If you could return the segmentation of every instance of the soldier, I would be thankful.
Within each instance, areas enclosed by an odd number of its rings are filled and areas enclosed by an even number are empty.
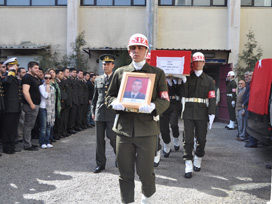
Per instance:
[[[19,80],[17,79],[16,75],[18,68],[18,62],[16,57],[8,59],[5,63],[4,63],[7,67],[9,71],[7,76],[3,81],[3,86],[5,95],[4,98],[5,107],[3,125],[2,136],[2,140],[3,152],[7,154],[14,154],[15,152],[22,151],[20,150],[15,148],[15,139],[16,139],[19,122],[19,119],[21,111],[21,99],[22,93],[21,84]]]
[[[91,92],[90,87],[88,83],[88,82],[90,78],[90,73],[86,72],[84,72],[83,75],[84,76],[83,83],[83,91],[84,103],[83,107],[82,124],[82,128],[84,129],[93,127],[90,125],[89,125],[87,120],[88,114],[88,108],[91,103]]]
[[[215,101],[215,93],[213,79],[202,71],[205,64],[205,59],[203,54],[197,51],[193,56],[193,63],[192,61],[193,71],[188,78],[182,77],[184,83],[182,89],[182,93],[185,98],[186,103],[185,108],[183,115],[184,123],[184,154],[183,158],[185,161],[185,178],[191,178],[192,176],[193,170],[197,172],[200,171],[202,158],[205,154],[204,148],[205,149],[207,129],[207,123],[209,118],[209,127],[210,129],[215,117],[216,106]],[[195,155],[193,158],[194,138],[196,137],[197,146],[196,148]],[[194,169],[193,165],[192,160],[194,160]]]
[[[226,126],[225,127],[229,130],[233,130],[235,127],[235,117],[236,97],[236,91],[237,85],[234,78],[235,78],[235,74],[233,71],[229,71],[227,77],[226,81],[227,87],[227,101],[228,109],[230,120],[229,124]]]
[[[82,130],[87,128],[84,127],[83,129],[82,124],[82,120],[84,103],[84,87],[83,76],[83,72],[82,70],[78,70],[77,72],[77,76],[76,80],[78,88],[78,98],[79,102],[77,114],[75,126],[75,130],[78,131],[82,131]]]
[[[155,182],[154,165],[153,163],[156,150],[157,140],[157,136],[160,132],[158,117],[169,107],[169,99],[167,91],[167,86],[165,82],[165,74],[161,69],[150,66],[146,61],[146,57],[149,48],[147,38],[141,34],[135,34],[130,37],[128,45],[128,52],[133,61],[130,65],[122,67],[116,70],[111,83],[107,96],[107,106],[116,110],[118,114],[113,129],[117,134],[117,159],[119,171],[120,172],[119,181],[122,202],[127,203],[134,202],[134,185],[135,164],[142,186],[142,198],[141,203],[143,204],[152,202],[154,196],[152,196],[155,192]],[[154,83],[154,87],[150,105],[144,104],[139,107],[139,112],[126,112],[124,106],[116,100],[124,72],[152,73],[156,75]]]
[[[2,124],[3,124],[2,122],[4,118],[4,108],[5,110],[4,103],[4,90],[2,84],[2,73],[0,70],[0,134],[1,132],[0,137],[0,143],[1,145],[2,131]],[[0,155],[1,156],[2,156],[1,152]]]
[[[177,79],[167,78],[168,92],[170,100],[170,105],[168,109],[164,112],[160,118],[160,129],[162,138],[164,143],[164,147],[163,151],[164,157],[169,157],[171,151],[170,144],[171,139],[170,135],[169,124],[170,124],[172,130],[173,138],[174,150],[178,151],[180,147],[179,134],[178,118],[181,107],[181,79]]]
[[[55,123],[56,127],[56,131],[57,135],[58,135],[62,138],[67,136],[64,129],[64,121],[66,116],[65,115],[65,109],[66,103],[65,103],[67,99],[67,95],[64,82],[63,80],[64,76],[63,71],[62,69],[58,69],[57,71],[56,69],[56,81],[58,84],[60,91],[60,101],[61,107],[60,116],[58,119],[57,117]]]
[[[97,165],[95,169],[94,168],[94,173],[98,173],[105,169],[106,162],[105,149],[105,130],[107,136],[114,151],[116,154],[116,135],[112,129],[115,116],[115,112],[112,110],[107,108],[106,104],[105,99],[109,85],[111,82],[113,74],[112,73],[114,66],[115,56],[109,54],[105,54],[100,56],[100,60],[102,61],[104,74],[100,76],[95,79],[94,91],[91,110],[92,112],[92,117],[96,123],[96,161]]]
[[[71,131],[69,134],[68,129],[68,120],[70,116],[69,115],[70,109],[71,109],[73,104],[72,99],[72,81],[69,77],[69,75],[70,73],[68,68],[64,68],[63,71],[64,76],[63,81],[67,96],[67,99],[65,101],[64,111],[63,116],[64,117],[63,126],[64,135],[69,136],[71,135]]]
[[[75,124],[77,116],[78,106],[79,106],[78,93],[78,86],[76,81],[77,71],[75,68],[70,68],[70,76],[69,78],[71,83],[72,101],[72,107],[71,107],[69,112],[68,127],[68,133],[73,134],[77,133],[78,131],[75,130]]]

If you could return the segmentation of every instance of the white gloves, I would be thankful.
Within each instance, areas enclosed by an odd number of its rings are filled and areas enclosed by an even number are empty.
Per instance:
[[[123,111],[125,110],[125,108],[121,103],[116,100],[114,100],[111,104],[111,105],[114,110]]]
[[[180,77],[185,84],[187,80],[186,76],[182,76]]]
[[[151,113],[155,108],[155,104],[153,103],[151,103],[150,106],[146,104],[141,105],[139,108],[139,112],[142,113]]]
[[[233,101],[231,103],[233,108],[234,106],[235,108],[235,101]]]
[[[215,116],[216,115],[212,114],[210,115],[209,116],[209,129],[213,128],[212,127],[213,122],[215,118]]]

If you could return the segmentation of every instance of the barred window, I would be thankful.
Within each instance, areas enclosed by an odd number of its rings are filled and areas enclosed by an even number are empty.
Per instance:
[[[146,0],[81,0],[81,5],[84,6],[146,6]]]
[[[241,0],[241,6],[246,7],[271,7],[272,5],[272,0]]]
[[[67,0],[0,0],[0,5],[3,6],[67,6]]]
[[[162,6],[227,6],[227,0],[159,0],[159,5]]]

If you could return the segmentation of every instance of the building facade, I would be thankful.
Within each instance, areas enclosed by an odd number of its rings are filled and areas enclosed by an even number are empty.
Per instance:
[[[217,80],[220,88],[224,89],[224,81],[226,72],[236,64],[247,40],[246,35],[250,29],[254,32],[258,44],[263,50],[263,58],[271,58],[272,54],[271,44],[272,25],[268,19],[272,19],[272,5],[271,0],[80,0],[0,0],[0,11],[1,15],[0,22],[1,27],[0,38],[0,62],[11,56],[18,56],[22,66],[26,66],[28,60],[36,59],[40,52],[44,51],[57,52],[61,56],[72,52],[71,44],[75,41],[78,34],[84,31],[87,44],[85,50],[89,65],[89,71],[100,72],[101,64],[97,58],[102,53],[126,49],[129,37],[135,33],[143,33],[148,37],[151,49],[189,50],[193,52],[200,51],[204,53],[207,60],[205,71]]]

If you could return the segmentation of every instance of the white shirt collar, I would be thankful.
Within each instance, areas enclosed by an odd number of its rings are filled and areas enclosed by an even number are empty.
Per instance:
[[[106,75],[104,72],[104,77],[108,77],[107,76],[110,78],[110,77],[112,74],[112,73],[109,75]]]
[[[137,63],[137,62],[132,61],[132,63],[135,69],[137,70],[141,70],[144,65],[146,62],[146,60],[144,60],[142,61]]]
[[[203,70],[194,70],[196,76],[199,77],[203,72]]]

